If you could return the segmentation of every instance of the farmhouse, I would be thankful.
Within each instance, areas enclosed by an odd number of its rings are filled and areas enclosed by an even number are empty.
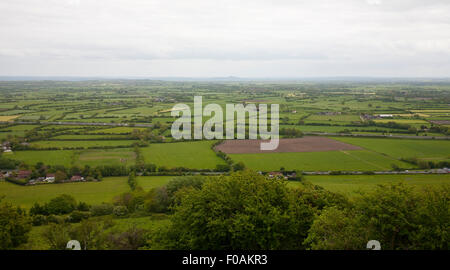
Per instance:
[[[391,118],[394,116],[391,114],[379,114],[378,116],[381,118]]]
[[[53,183],[55,180],[55,174],[47,174],[44,180],[43,180],[44,182]]]
[[[77,182],[84,181],[84,177],[77,175],[73,175],[70,180],[72,182]]]
[[[269,172],[268,174],[269,178],[283,178],[287,179],[286,175],[285,177],[281,172]]]
[[[29,170],[22,170],[17,173],[17,177],[15,178],[20,179],[25,179],[31,176],[32,172]]]
[[[10,145],[10,143],[8,142],[4,142],[2,145],[2,151],[6,153],[8,152],[12,152]]]

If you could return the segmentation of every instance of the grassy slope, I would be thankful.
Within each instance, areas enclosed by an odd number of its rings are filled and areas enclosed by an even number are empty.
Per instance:
[[[82,201],[91,204],[98,204],[102,202],[111,202],[114,196],[124,192],[129,191],[129,187],[127,183],[127,177],[106,177],[100,182],[69,183],[59,184],[47,184],[32,186],[21,186],[4,181],[0,182],[0,196],[5,195],[5,200],[21,206],[27,208],[31,207],[34,202],[44,203],[61,194],[69,194],[75,197],[78,201]],[[172,179],[174,176],[147,176],[143,177],[137,177],[138,182],[146,191],[152,188],[162,186]]]
[[[53,184],[47,184],[32,186],[21,186],[6,182],[0,182],[0,195],[5,195],[5,200],[21,206],[27,208],[31,207],[34,202],[44,203],[57,196],[63,194],[69,194],[75,197],[79,201],[83,201],[89,204],[98,204],[102,202],[110,202],[114,196],[126,191],[129,190],[126,177],[108,177],[99,182],[85,182],[75,183]]]
[[[166,184],[172,179],[175,177],[173,176],[140,176],[142,177],[137,177],[138,184],[146,191],[147,191],[153,188],[162,186]]]
[[[33,165],[40,161],[48,165],[59,165],[70,166],[74,155],[74,150],[47,151],[15,151],[14,153],[7,155],[7,157],[25,162],[26,164]]]

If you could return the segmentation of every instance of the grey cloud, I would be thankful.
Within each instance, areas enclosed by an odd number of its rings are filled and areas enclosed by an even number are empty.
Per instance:
[[[83,71],[103,75],[107,73],[126,73],[132,75],[143,72],[147,75],[166,75],[177,71],[174,75],[197,74],[201,76],[238,75],[245,74],[267,76],[282,72],[288,76],[306,72],[313,76],[346,75],[387,75],[395,73],[413,76],[448,75],[450,70],[450,47],[450,1],[389,0],[347,0],[343,1],[323,0],[314,1],[274,0],[220,0],[216,1],[200,0],[149,0],[102,0],[98,1],[76,0],[16,0],[0,2],[0,75],[39,75],[39,72],[56,73],[63,72],[67,75],[77,75],[83,65]],[[212,70],[224,74],[210,74]]]

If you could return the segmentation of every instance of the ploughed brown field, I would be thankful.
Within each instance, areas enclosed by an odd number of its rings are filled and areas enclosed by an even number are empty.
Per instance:
[[[309,136],[309,137],[286,139],[280,139],[279,145],[276,150],[268,151],[264,151],[260,150],[260,144],[263,140],[226,140],[215,148],[215,149],[223,152],[229,154],[260,153],[289,152],[314,152],[327,151],[350,150],[362,150],[360,147],[324,137],[314,136]]]
[[[432,120],[434,121],[429,121],[435,124],[442,125],[450,125],[450,120]]]

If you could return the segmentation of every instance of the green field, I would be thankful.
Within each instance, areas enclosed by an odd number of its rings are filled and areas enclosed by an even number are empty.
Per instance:
[[[118,140],[127,138],[127,135],[60,135],[58,136],[52,137],[51,140],[92,140],[101,139],[99,140],[106,139],[116,139]]]
[[[419,140],[397,139],[383,139],[360,138],[338,137],[332,139],[335,139],[344,142],[362,147],[369,150],[387,155],[396,158],[407,158],[414,157],[421,158],[448,159],[450,156],[450,140]]]
[[[377,120],[373,120],[378,123],[382,123],[395,122],[401,124],[429,124],[427,121],[418,119],[375,119]]]
[[[382,184],[403,182],[410,185],[421,187],[428,186],[432,186],[444,184],[450,184],[450,174],[443,174],[441,175],[342,175],[332,176],[328,175],[320,176],[305,176],[306,180],[314,184],[319,185],[332,192],[337,192],[349,195],[355,195],[356,192],[361,191],[369,191],[375,188],[378,184]],[[294,187],[300,184],[299,182],[289,181],[288,186]]]
[[[78,200],[91,204],[98,204],[102,202],[111,202],[114,196],[115,196],[130,189],[127,183],[127,177],[108,177],[99,182],[83,182],[75,183],[53,184],[47,184],[31,186],[21,186],[7,182],[0,182],[0,194],[5,196],[5,200],[21,206],[27,208],[31,207],[34,202],[46,202],[55,197],[62,194],[70,194]]]
[[[34,202],[46,202],[55,197],[62,194],[71,194],[76,200],[85,202],[92,205],[104,202],[111,202],[115,196],[130,190],[127,181],[128,177],[105,177],[101,182],[83,182],[75,183],[53,184],[46,184],[30,186],[21,186],[0,180],[0,196],[5,196],[5,200],[21,206],[27,208],[31,207]],[[173,176],[146,176],[137,178],[138,183],[147,191],[153,188],[163,186],[173,178]]]
[[[115,128],[100,129],[90,132],[92,134],[100,133],[111,134],[125,134],[132,133],[134,129],[135,130],[145,130],[145,128],[135,127],[113,127]]]
[[[150,190],[150,189],[162,186],[166,184],[172,179],[175,177],[173,176],[139,176],[138,178],[137,176],[138,185],[140,186],[146,191]]]
[[[165,166],[169,168],[180,167],[199,169],[214,169],[217,164],[226,164],[223,160],[216,156],[215,152],[211,150],[211,146],[215,141],[192,141],[190,142],[169,143],[151,144],[149,147],[141,148],[142,154],[146,162],[155,164],[158,166]]]
[[[128,166],[130,165],[134,165],[136,155],[131,148],[119,148],[115,149],[96,149],[77,151],[74,158],[74,164],[80,166],[88,165],[93,167],[97,166],[112,165],[124,165]]]
[[[30,146],[36,148],[77,148],[102,147],[106,146],[110,147],[125,146],[129,146],[138,141],[130,140],[109,140],[87,141],[76,141],[70,140],[68,141],[42,141],[34,142],[30,143]]]
[[[30,165],[34,165],[39,162],[43,162],[44,164],[51,165],[60,165],[69,166],[72,164],[75,152],[74,150],[60,150],[56,151],[52,150],[44,150],[40,151],[16,151],[12,154],[8,154],[7,157],[18,160]]]
[[[359,121],[361,120],[359,116],[357,115],[343,115],[345,114],[337,115],[322,115],[312,114],[314,115],[310,115],[306,120],[313,121],[319,121],[317,122],[327,121],[346,122]]]
[[[412,167],[410,165],[380,154],[363,150],[355,151],[336,151],[320,152],[276,153],[250,154],[228,154],[236,162],[242,161],[248,167],[255,170],[266,171],[278,171],[282,166],[287,170],[320,171],[348,171],[357,170],[364,171],[391,170],[391,164],[395,164],[401,167]]]

